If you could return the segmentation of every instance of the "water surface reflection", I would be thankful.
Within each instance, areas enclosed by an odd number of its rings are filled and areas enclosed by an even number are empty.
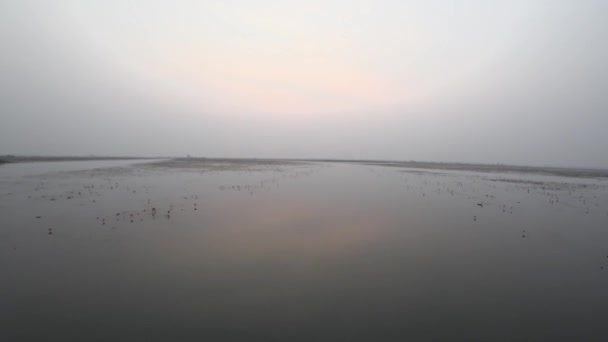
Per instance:
[[[0,266],[3,276],[0,292],[0,339],[10,341],[35,339],[84,340],[302,340],[354,341],[453,340],[604,340],[604,319],[608,314],[608,204],[604,180],[516,174],[489,174],[461,171],[426,172],[370,165],[319,163],[204,164],[132,165],[125,161],[105,164],[68,163],[8,165],[0,168]]]

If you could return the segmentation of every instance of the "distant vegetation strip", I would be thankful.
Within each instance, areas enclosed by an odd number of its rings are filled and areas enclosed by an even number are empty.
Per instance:
[[[42,162],[65,161],[93,161],[100,160],[98,161],[109,160],[142,160],[159,159],[163,159],[160,157],[155,158],[141,157],[129,157],[121,156],[117,157],[107,156],[43,156],[24,156],[6,155],[4,156],[0,156],[0,164],[12,163],[31,162]]]
[[[541,167],[523,166],[519,166],[496,164],[477,164],[455,163],[425,162],[406,161],[402,162],[365,161],[359,163],[382,166],[421,169],[444,170],[458,170],[463,171],[486,172],[524,173],[533,173],[569,177],[598,178],[608,178],[608,170],[599,169],[577,168]]]
[[[481,172],[534,173],[568,177],[603,178],[608,178],[608,170],[602,169],[574,168],[546,167],[520,166],[497,164],[479,164],[407,161],[358,160],[322,159],[297,159],[249,158],[212,158],[190,157],[186,158],[164,157],[94,156],[30,156],[0,155],[0,164],[24,162],[78,161],[127,160],[165,160],[158,165],[169,166],[184,166],[194,163],[200,163],[211,164],[215,163],[242,164],[285,164],[297,162],[318,162],[341,163],[351,163],[404,168],[440,170],[453,170]]]

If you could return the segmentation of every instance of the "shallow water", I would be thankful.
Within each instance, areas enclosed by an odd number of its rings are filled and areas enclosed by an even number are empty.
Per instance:
[[[606,180],[523,174],[411,169],[339,163],[245,163],[207,166],[183,161],[177,164],[118,161],[27,163],[0,166],[0,340],[106,340],[313,341],[495,340],[607,340],[608,296],[608,184]]]

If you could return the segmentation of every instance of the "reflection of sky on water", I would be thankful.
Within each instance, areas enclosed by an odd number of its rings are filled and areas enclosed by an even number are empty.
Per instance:
[[[121,167],[129,162],[21,164],[0,169],[1,195],[0,263],[4,276],[0,288],[2,333],[23,338],[87,336],[97,325],[99,338],[146,336],[148,340],[180,337],[221,339],[263,338],[310,339],[321,335],[333,340],[408,339],[440,339],[461,334],[481,339],[595,336],[603,329],[602,315],[606,313],[608,274],[605,225],[608,219],[605,181],[544,176],[479,174],[469,172],[409,173],[393,168],[340,164],[314,164],[268,167],[268,171],[197,172],[135,166],[128,172],[113,168],[106,171],[84,172],[78,170],[102,166]],[[571,184],[543,189],[536,183],[492,181],[504,178]],[[569,325],[557,324],[567,318]]]

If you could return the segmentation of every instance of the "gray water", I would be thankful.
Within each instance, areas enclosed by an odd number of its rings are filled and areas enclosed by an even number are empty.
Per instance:
[[[12,164],[0,166],[0,341],[52,340],[61,341],[303,341],[508,340],[608,340],[608,184],[605,180],[511,173],[480,173],[464,171],[419,170],[341,163],[244,163],[207,166],[192,162],[146,164],[124,161],[98,161]]]

